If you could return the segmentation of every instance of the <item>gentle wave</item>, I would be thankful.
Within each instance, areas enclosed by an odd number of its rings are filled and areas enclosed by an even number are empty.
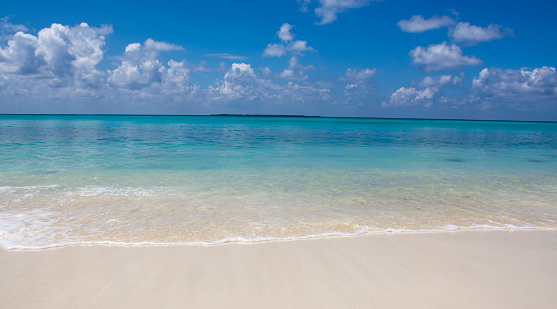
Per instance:
[[[301,236],[279,237],[258,237],[254,238],[236,237],[226,238],[213,241],[169,242],[160,242],[150,241],[134,242],[102,241],[58,242],[45,245],[22,244],[13,242],[8,240],[0,240],[0,246],[8,250],[38,250],[81,245],[99,245],[122,246],[175,246],[179,245],[202,246],[208,246],[225,244],[230,243],[256,243],[274,241],[302,240],[329,237],[344,237],[357,236],[367,234],[409,233],[418,233],[445,232],[463,230],[557,230],[557,228],[551,227],[541,227],[522,225],[523,226],[512,225],[498,226],[481,224],[483,225],[462,226],[448,225],[443,228],[435,229],[397,229],[391,228],[383,230],[360,230],[353,233],[339,232],[328,232]]]

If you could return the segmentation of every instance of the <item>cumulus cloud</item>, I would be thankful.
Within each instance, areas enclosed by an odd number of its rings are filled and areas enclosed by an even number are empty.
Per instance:
[[[148,39],[142,44],[134,43],[127,45],[122,56],[113,58],[119,62],[116,68],[109,70],[102,70],[98,68],[104,57],[105,36],[113,32],[112,26],[91,27],[85,23],[74,26],[66,26],[54,23],[51,27],[42,29],[35,36],[21,31],[14,33],[5,45],[0,47],[0,88],[4,95],[13,95],[19,98],[54,98],[77,99],[86,97],[91,98],[149,98],[165,96],[169,99],[182,99],[195,92],[198,87],[190,81],[189,72],[184,61],[171,60],[164,63],[159,60],[160,52],[183,50],[180,46]]]
[[[272,57],[281,57],[286,54],[286,46],[283,44],[271,43],[269,44],[268,44],[263,53],[263,56]]]
[[[417,86],[425,89],[417,89],[413,87],[402,87],[393,93],[391,94],[390,101],[381,103],[383,107],[417,106],[429,108],[435,104],[447,104],[452,103],[453,105],[460,104],[460,102],[445,95],[441,89],[444,87],[453,87],[462,83],[464,77],[464,73],[462,73],[458,76],[448,75],[434,76],[427,76],[418,83]]]
[[[418,84],[419,87],[429,87],[440,88],[446,86],[454,86],[458,85],[462,83],[464,76],[464,72],[459,76],[454,76],[449,74],[445,75],[437,76],[427,76],[421,80]]]
[[[25,76],[46,77],[50,86],[55,87],[61,87],[71,85],[76,88],[97,88],[102,80],[102,73],[95,68],[102,60],[104,55],[105,35],[112,33],[112,26],[103,26],[99,28],[89,27],[85,22],[77,26],[71,27],[53,23],[51,27],[40,30],[36,36],[19,31],[7,42],[7,46],[0,48],[0,73],[8,73],[13,75],[12,79]]]
[[[279,43],[269,43],[263,53],[263,56],[270,57],[281,57],[286,55],[290,56],[288,63],[288,67],[283,70],[282,73],[274,75],[278,78],[283,79],[291,79],[304,80],[308,78],[308,77],[305,71],[313,66],[304,67],[299,65],[299,57],[304,56],[304,52],[311,51],[315,51],[312,47],[308,46],[306,41],[300,40],[294,40],[294,36],[291,32],[293,26],[285,22],[280,28],[277,34],[281,42]]]
[[[150,38],[145,41],[143,45],[139,43],[132,43],[126,46],[124,54],[121,63],[116,69],[108,71],[107,83],[112,87],[121,88],[132,91],[142,89],[153,86],[160,89],[169,89],[168,82],[172,82],[175,86],[178,82],[188,85],[190,81],[189,75],[189,71],[185,66],[184,62],[178,62],[174,60],[170,60],[166,66],[158,59],[161,51],[172,51],[184,49],[180,46],[164,42],[158,42]]]
[[[501,25],[491,24],[488,27],[484,28],[477,26],[472,25],[467,22],[459,22],[454,28],[450,29],[449,33],[449,37],[451,37],[452,41],[464,44],[465,45],[473,45],[477,44],[481,42],[485,42],[503,38],[504,37],[513,35],[513,30],[509,28],[505,28],[503,29]]]
[[[317,99],[316,95],[322,98],[329,95],[329,88],[317,87],[290,82],[286,85],[280,85],[264,77],[271,74],[270,69],[266,68],[261,69],[263,76],[258,78],[250,64],[242,63],[234,63],[230,69],[225,74],[224,79],[220,85],[214,86],[210,86],[207,90],[207,94],[208,98],[214,101],[236,101],[240,99],[243,101],[257,101],[263,104],[296,104],[296,102],[303,102]],[[281,74],[286,76],[296,74],[293,70],[285,69]]]
[[[438,94],[439,90],[435,88],[429,87],[423,90],[418,90],[412,87],[408,88],[402,87],[395,92],[391,95],[389,103],[383,102],[382,105],[384,107],[392,107],[409,106],[413,106],[418,105],[426,107],[430,107],[434,104],[434,99]]]
[[[427,72],[456,69],[466,66],[470,66],[481,65],[483,62],[479,59],[473,56],[463,56],[461,48],[453,44],[448,46],[446,42],[430,45],[426,48],[420,46],[410,51],[410,55],[412,58],[412,63],[419,66],[422,71]]]
[[[336,20],[338,14],[347,10],[347,9],[358,8],[369,5],[372,0],[319,0],[319,6],[315,10],[316,15],[322,19],[317,23],[320,25],[329,24]]]
[[[281,42],[279,43],[272,43],[268,44],[263,53],[263,56],[270,57],[281,57],[289,53],[296,55],[300,55],[307,51],[315,51],[312,47],[308,46],[306,41],[300,40],[293,40],[295,35],[290,32],[293,26],[285,22],[280,28],[277,34]]]
[[[473,90],[475,90],[475,95],[480,98],[491,98],[498,101],[504,101],[510,103],[520,103],[552,100],[555,105],[557,102],[557,75],[555,67],[549,67],[546,66],[529,70],[524,68],[519,70],[492,68],[491,69],[485,68],[479,74],[479,76],[473,79]]]
[[[216,87],[209,86],[209,91],[212,97],[216,99],[221,99],[232,100],[240,98],[245,98],[251,101],[262,94],[262,84],[264,81],[259,79],[254,72],[250,64],[242,63],[233,63],[230,70],[225,73],[224,80],[220,86]]]
[[[358,82],[366,82],[372,79],[373,77],[377,72],[376,68],[370,69],[369,68],[363,69],[355,69],[347,68],[347,70],[345,74],[345,76],[348,80],[352,80]]]
[[[449,27],[448,34],[449,38],[454,42],[467,46],[478,44],[478,43],[490,41],[513,35],[513,30],[509,28],[503,28],[502,26],[495,24],[491,24],[485,28],[473,25],[467,22],[460,22],[456,23],[456,20],[447,16],[434,16],[426,20],[422,15],[414,15],[408,20],[400,20],[397,24],[403,32],[419,33],[438,28]],[[458,19],[458,13],[454,12],[457,17]]]
[[[268,44],[264,51],[263,56],[272,57],[281,57],[289,52],[295,53],[299,54],[306,51],[316,51],[312,47],[308,46],[306,41],[297,40],[292,42],[287,45],[280,43],[274,43]]]
[[[349,82],[345,85],[345,89],[344,93],[347,95],[353,95],[367,93],[371,90],[372,83],[374,76],[378,72],[375,68],[371,69],[368,68],[364,69],[354,69],[348,68],[344,76],[339,79],[344,80]]]
[[[290,31],[293,27],[293,26],[287,23],[284,23],[280,28],[280,29],[277,33],[278,36],[282,42],[287,43],[293,40],[294,36]]]
[[[447,16],[434,16],[428,19],[424,19],[424,17],[420,15],[414,15],[408,20],[400,20],[397,24],[403,32],[418,33],[424,32],[429,30],[438,29],[443,27],[447,27],[454,24],[454,20]]]

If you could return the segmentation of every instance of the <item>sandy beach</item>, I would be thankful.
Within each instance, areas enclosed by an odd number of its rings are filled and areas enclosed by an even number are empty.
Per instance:
[[[42,250],[16,251],[0,250],[0,308],[271,308],[554,308],[557,304],[557,230],[483,230],[475,231],[370,234],[352,237],[338,237],[288,241],[278,241],[244,244],[238,243],[210,246],[74,246]]]

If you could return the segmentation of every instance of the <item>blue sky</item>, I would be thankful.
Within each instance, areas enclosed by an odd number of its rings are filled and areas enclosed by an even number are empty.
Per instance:
[[[215,113],[292,114],[333,116],[539,120],[557,120],[557,22],[553,15],[557,8],[555,2],[538,0],[517,3],[505,1],[309,0],[284,0],[280,1],[189,1],[156,3],[137,0],[134,4],[103,1],[87,4],[75,1],[39,2],[26,1],[3,3],[0,15],[0,113],[210,114]]]

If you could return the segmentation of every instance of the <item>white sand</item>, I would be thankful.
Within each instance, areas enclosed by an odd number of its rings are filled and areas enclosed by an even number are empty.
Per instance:
[[[453,232],[374,234],[361,236],[244,244],[230,244],[211,246],[161,246],[143,247],[77,246],[35,251],[0,251],[0,308],[286,308],[557,308],[557,230],[517,230],[513,231],[463,231]]]

